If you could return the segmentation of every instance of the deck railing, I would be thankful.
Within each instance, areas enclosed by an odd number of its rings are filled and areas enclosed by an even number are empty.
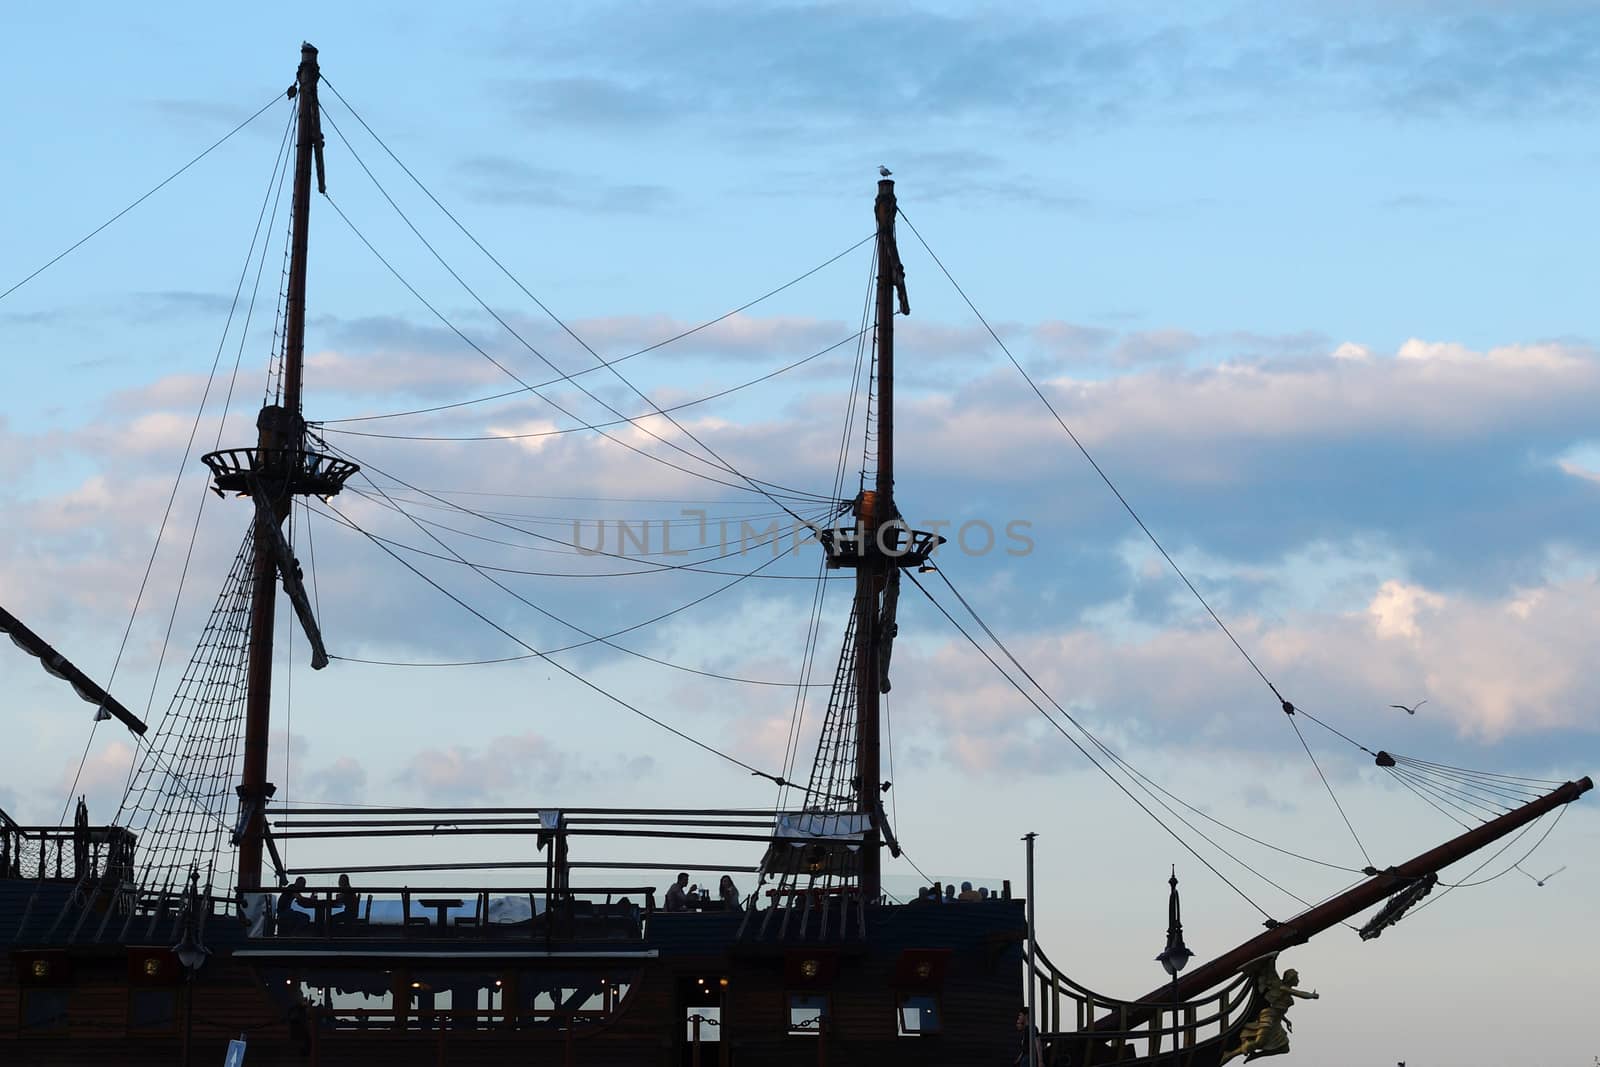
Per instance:
[[[1039,1031],[1059,1061],[1066,1055],[1075,1067],[1128,1062],[1165,1055],[1164,1063],[1185,1064],[1204,1045],[1222,1037],[1255,1014],[1253,1006],[1254,984],[1248,975],[1240,975],[1216,991],[1196,1000],[1161,1004],[1121,1000],[1098,994],[1067,976],[1036,948],[1037,971],[1034,977]],[[1137,1025],[1129,1025],[1136,1012],[1147,1020]]]
[[[470,1008],[458,1009],[406,1008],[349,1008],[334,1006],[313,1006],[308,1010],[317,1028],[324,1031],[346,1032],[419,1031],[426,1032],[447,1031],[459,1034],[474,1032],[490,1034],[512,1030],[544,1030],[552,1032],[603,1021],[613,1013],[613,1008],[590,1010],[548,1008]]]
[[[268,882],[245,896],[234,896],[231,874],[202,870],[206,915],[245,920],[255,937],[412,937],[451,933],[462,937],[624,940],[642,938],[650,918],[665,904],[659,887],[642,884],[683,870],[712,890],[722,873],[744,880],[738,899],[729,903],[716,893],[687,894],[685,911],[735,910],[761,916],[763,927],[795,927],[802,936],[864,935],[864,903],[847,889],[831,896],[789,887],[776,894],[752,876],[769,872],[751,860],[748,847],[814,844],[819,835],[797,836],[768,808],[680,808],[396,807],[356,809],[315,805],[272,810],[267,841],[275,869]],[[152,835],[142,843],[125,827],[25,827],[0,821],[0,876],[78,883],[96,916],[65,919],[74,940],[92,927],[91,939],[164,923],[182,908],[190,870]],[[307,915],[302,922],[294,907],[279,915],[279,898],[299,877],[311,884],[293,890]],[[416,847],[415,839],[449,839],[446,863]],[[647,841],[672,850],[659,861],[636,849]],[[163,863],[137,863],[135,843]],[[338,875],[348,876],[354,888],[342,891],[332,883]],[[298,864],[283,862],[292,841]]]
[[[84,877],[95,879],[107,874],[127,874],[136,839],[130,831],[117,826],[94,826],[80,829],[72,827],[19,825],[7,816],[0,820],[0,877],[16,879],[76,881]]]
[[[444,935],[490,939],[581,940],[642,940],[649,917],[656,912],[655,887],[636,885],[570,885],[553,894],[544,886],[429,885],[425,886],[357,885],[350,888],[355,898],[354,911],[348,913],[338,886],[318,885],[297,892],[291,920],[275,912],[279,892],[262,892],[269,913],[253,930],[253,936],[309,938],[409,938]],[[498,919],[491,914],[499,906],[502,914]],[[526,916],[519,912],[525,902]]]

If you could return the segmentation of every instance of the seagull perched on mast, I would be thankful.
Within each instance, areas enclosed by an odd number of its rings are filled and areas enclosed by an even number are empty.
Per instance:
[[[883,177],[889,177],[893,173],[885,166],[881,164],[880,165],[877,172]]]
[[[1388,706],[1398,710],[1406,711],[1409,715],[1414,715],[1419,708],[1429,701],[1423,700],[1412,706],[1407,706],[1399,704],[1392,704]]]

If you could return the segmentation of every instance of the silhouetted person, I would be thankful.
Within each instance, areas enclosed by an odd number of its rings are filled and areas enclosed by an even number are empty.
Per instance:
[[[307,917],[293,908],[296,903],[309,906],[309,901],[302,895],[307,888],[305,878],[299,875],[293,883],[282,891],[277,900],[276,915],[279,932],[286,932],[296,928],[303,928],[309,925]]]
[[[725,910],[736,911],[741,910],[739,892],[731,876],[723,875],[719,884],[719,897]]]
[[[976,902],[981,899],[979,894],[974,890],[970,881],[963,881],[961,885],[961,891],[956,899],[961,902]]]
[[[340,910],[334,914],[334,921],[342,925],[353,924],[359,916],[360,896],[353,888],[348,874],[340,874],[338,881],[338,888],[336,892],[336,900],[340,905]]]
[[[664,899],[664,910],[671,912],[680,912],[689,910],[689,896],[694,889],[689,884],[689,875],[685,872],[680,872],[675,882],[667,889]]]
[[[1042,1045],[1036,1028],[1030,1023],[1027,1011],[1025,1009],[1017,1013],[1015,1026],[1018,1036],[1017,1053],[1012,1063],[1026,1067],[1029,1063],[1029,1043],[1031,1038],[1034,1049],[1034,1062],[1042,1066],[1046,1063]]]
[[[943,902],[948,904],[955,903],[957,899],[955,886],[952,884],[944,887],[945,890]]]

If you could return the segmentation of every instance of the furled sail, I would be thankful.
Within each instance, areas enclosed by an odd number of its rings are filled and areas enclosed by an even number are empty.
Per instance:
[[[1358,931],[1361,940],[1369,940],[1379,937],[1384,930],[1398,922],[1409,909],[1430,893],[1439,881],[1437,873],[1430,873],[1424,878],[1417,879],[1391,896],[1381,910]]]
[[[860,850],[866,834],[871,828],[870,817],[860,812],[784,812],[776,816],[772,841],[763,860],[763,870],[769,874],[853,876],[858,870]]]

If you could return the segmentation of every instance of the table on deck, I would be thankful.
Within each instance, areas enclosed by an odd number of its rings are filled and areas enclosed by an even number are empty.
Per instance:
[[[313,912],[313,930],[318,933],[325,934],[329,933],[331,926],[331,912],[339,903],[331,897],[315,896],[308,900],[302,899],[297,899],[296,904]]]
[[[435,909],[437,914],[437,930],[442,933],[447,927],[448,920],[447,915],[450,908],[464,906],[464,900],[457,898],[419,898],[418,902],[422,907]]]

